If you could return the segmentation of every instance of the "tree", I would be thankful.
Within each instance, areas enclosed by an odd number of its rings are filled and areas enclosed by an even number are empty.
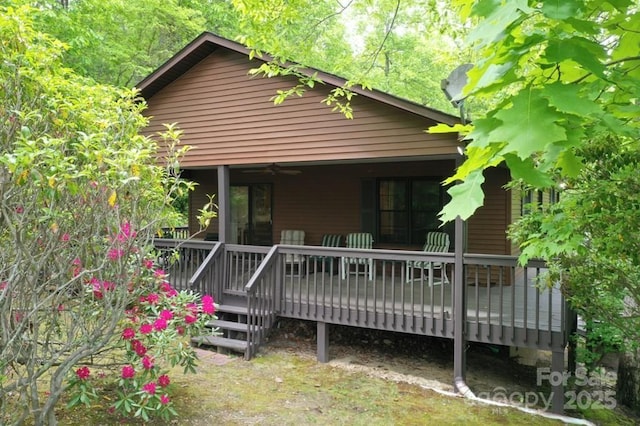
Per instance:
[[[314,78],[298,72],[298,67],[314,67],[348,79],[345,87],[335,89],[325,102],[350,117],[349,99],[354,94],[348,89],[354,85],[381,90],[424,104],[453,112],[451,105],[445,100],[440,88],[440,80],[446,76],[450,63],[459,61],[461,57],[469,61],[468,50],[461,52],[453,47],[457,36],[464,29],[452,21],[452,15],[440,12],[447,3],[436,0],[380,0],[363,2],[351,1],[340,2],[326,1],[313,2],[311,7],[308,1],[266,2],[254,0],[237,0],[233,3],[239,13],[241,40],[255,50],[256,54],[267,52],[276,58],[273,62],[260,67],[258,71],[267,76],[289,74],[298,75],[300,84],[290,90],[280,92],[274,98],[276,103],[282,102],[290,95],[302,95],[306,89],[320,83]]]
[[[587,324],[588,333],[582,360],[592,369],[605,352],[626,352],[619,373],[617,401],[640,410],[640,375],[637,364],[640,335],[640,238],[637,231],[640,226],[640,178],[637,171],[640,166],[640,152],[636,146],[623,138],[608,137],[590,140],[578,151],[585,164],[576,178],[564,181],[565,188],[558,202],[549,205],[537,206],[512,227],[511,236],[522,248],[522,258],[536,257],[546,259],[550,271],[547,278],[550,282],[561,282],[563,291],[571,305]]]
[[[637,1],[576,0],[535,2],[522,0],[500,4],[491,1],[459,0],[457,4],[460,8],[463,19],[475,19],[478,23],[467,40],[479,50],[479,59],[468,73],[469,80],[463,95],[469,98],[489,98],[497,101],[486,114],[464,130],[467,142],[465,162],[447,182],[463,181],[451,189],[452,201],[442,210],[443,221],[453,220],[457,215],[467,219],[483,202],[483,170],[505,163],[511,171],[513,179],[538,188],[550,188],[567,178],[573,178],[578,175],[582,163],[575,150],[583,145],[591,136],[608,134],[637,138],[640,86],[640,59],[637,48],[640,38],[640,18]]]
[[[637,229],[637,181],[640,78],[640,14],[638,1],[588,1],[538,2],[516,1],[499,5],[493,1],[458,1],[464,17],[473,17],[479,21],[469,38],[479,49],[481,59],[468,74],[469,80],[464,97],[490,97],[497,100],[493,108],[466,128],[466,161],[447,182],[464,181],[451,189],[452,201],[442,212],[442,220],[452,220],[457,214],[467,218],[483,201],[482,186],[484,169],[502,164],[509,166],[514,184],[538,190],[552,189],[560,192],[560,203],[525,217],[513,228],[512,235],[523,247],[521,261],[535,256],[546,260],[550,268],[549,282],[560,280],[564,292],[573,307],[592,325],[590,339],[596,338],[609,347],[638,342],[638,309],[640,298]],[[618,386],[618,401],[640,410],[640,369],[637,348],[632,344],[621,365]]]
[[[182,318],[190,324],[202,325],[206,318],[199,319],[193,295],[177,295],[154,265],[151,238],[162,226],[171,225],[174,213],[170,206],[176,189],[191,186],[176,177],[176,162],[185,149],[177,146],[167,163],[171,168],[159,166],[155,143],[139,134],[146,122],[134,91],[95,85],[62,66],[62,43],[33,30],[29,16],[34,12],[25,6],[17,9],[0,7],[0,174],[0,372],[0,424],[23,424],[30,416],[36,425],[56,423],[54,408],[69,384],[81,394],[75,402],[88,403],[92,394],[87,380],[91,373],[86,364],[94,357],[139,355],[134,362],[140,362],[142,340],[133,329],[125,335],[122,328],[163,319],[150,335],[160,340],[169,322]],[[149,405],[155,412],[172,414],[168,399],[155,394],[155,385],[146,384],[146,392],[135,390],[141,408],[135,415],[145,417]],[[188,335],[175,334],[155,344],[169,355],[171,344],[183,345],[178,360],[190,361]],[[144,377],[150,379],[160,372],[147,357]],[[158,311],[158,301],[168,299],[164,311]],[[211,301],[201,309],[211,314],[213,306]],[[174,140],[176,130],[170,129],[169,142]],[[144,352],[154,353],[150,347],[144,346]],[[133,337],[139,342],[134,350]]]
[[[178,0],[115,0],[106,2],[97,0],[74,0],[66,7],[56,0],[44,0],[35,14],[37,30],[50,34],[68,45],[63,58],[66,65],[72,68],[79,74],[91,78],[100,83],[124,87],[131,87],[151,72],[205,29],[205,20],[199,10],[191,9],[189,1],[185,7]],[[9,3],[25,3],[20,0],[15,0]]]

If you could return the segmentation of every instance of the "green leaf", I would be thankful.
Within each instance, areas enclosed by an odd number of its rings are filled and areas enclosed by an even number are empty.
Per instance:
[[[482,189],[482,185],[485,179],[482,170],[475,170],[467,176],[464,181],[449,188],[447,192],[452,196],[451,201],[447,203],[439,214],[440,220],[444,223],[452,221],[459,215],[464,221],[469,218],[477,209],[483,205],[484,199],[484,194]]]
[[[547,1],[542,4],[542,13],[546,16],[553,19],[563,20],[569,18],[578,14],[584,4],[583,0],[558,0],[556,1]]]
[[[467,41],[471,44],[478,42],[482,45],[502,39],[507,32],[507,28],[515,21],[522,17],[523,12],[530,13],[533,9],[529,8],[527,0],[511,0],[507,1],[485,0],[480,0],[474,8],[474,13],[485,17],[470,34]]]
[[[567,39],[554,39],[550,40],[545,53],[545,58],[552,63],[566,63],[566,61],[572,61],[580,65],[600,78],[605,78],[604,72],[605,68],[604,64],[599,59],[606,57],[602,45],[582,37],[572,37]]]
[[[597,103],[585,97],[580,90],[580,86],[573,84],[564,84],[559,82],[555,82],[546,86],[542,90],[542,96],[548,99],[550,104],[555,107],[558,111],[578,115],[591,115],[604,113]]]
[[[548,101],[540,96],[540,91],[527,90],[521,92],[512,99],[513,103],[511,108],[500,111],[494,116],[502,121],[502,125],[490,133],[488,142],[507,142],[502,152],[507,153],[512,152],[517,154],[520,158],[525,159],[534,153],[543,150],[548,144],[566,139],[565,129],[556,123],[564,117],[554,108],[550,107]]]
[[[530,157],[525,159],[524,160],[513,154],[507,154],[504,158],[511,172],[512,178],[518,180],[522,180],[526,183],[536,188],[547,188],[553,186],[554,182],[548,174],[543,172],[536,168],[534,161]]]
[[[558,167],[562,169],[564,175],[572,178],[576,178],[579,174],[582,167],[582,159],[569,150],[563,150],[558,157]]]

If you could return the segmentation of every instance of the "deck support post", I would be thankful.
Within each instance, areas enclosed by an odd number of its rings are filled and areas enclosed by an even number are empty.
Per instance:
[[[454,274],[454,322],[454,389],[460,393],[466,394],[469,390],[465,384],[466,368],[466,345],[465,338],[466,306],[463,257],[464,249],[464,222],[460,216],[457,216],[455,220],[455,233]]]
[[[218,240],[223,243],[231,243],[231,226],[230,203],[230,177],[229,166],[226,165],[217,167],[218,181],[218,192],[217,196],[219,233]]]
[[[329,362],[329,330],[330,324],[323,322],[318,321],[317,324],[317,360],[320,362],[325,363]]]
[[[552,398],[551,399],[551,412],[557,414],[564,414],[564,379],[562,380],[553,380],[551,383]],[[557,377],[564,378],[564,369],[565,363],[564,350],[552,350],[551,371],[551,375]]]

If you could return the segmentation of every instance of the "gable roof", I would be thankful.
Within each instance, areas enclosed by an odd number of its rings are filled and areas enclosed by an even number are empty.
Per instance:
[[[148,100],[165,87],[178,78],[209,55],[222,47],[249,57],[251,50],[241,44],[216,35],[210,32],[204,32],[136,85],[141,92],[142,97]],[[442,123],[453,124],[461,122],[458,117],[376,90],[369,90],[353,86],[350,90],[359,95]],[[316,74],[317,78],[330,85],[337,87],[341,87],[346,83],[345,79],[336,76],[316,69],[306,68],[302,72],[308,75]],[[261,58],[254,56],[255,59],[265,62],[273,59],[267,55]]]

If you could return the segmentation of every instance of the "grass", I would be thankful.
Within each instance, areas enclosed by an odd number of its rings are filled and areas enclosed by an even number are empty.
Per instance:
[[[376,378],[363,373],[317,362],[314,358],[280,351],[262,354],[250,362],[237,358],[227,358],[216,354],[204,355],[197,375],[185,375],[174,373],[172,382],[173,400],[180,417],[167,424],[155,420],[152,424],[197,425],[223,424],[228,425],[420,425],[428,424],[469,425],[554,425],[563,423],[511,409],[492,407],[460,398],[448,397],[415,385]],[[87,425],[142,424],[136,420],[119,418],[106,412],[111,401],[106,394],[100,404],[87,409],[60,410],[59,417],[61,425],[83,424]]]

